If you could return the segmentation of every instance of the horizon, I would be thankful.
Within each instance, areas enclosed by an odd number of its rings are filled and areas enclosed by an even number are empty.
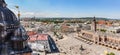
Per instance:
[[[63,18],[67,19],[65,18],[71,19],[75,18],[76,19],[80,19],[78,18],[83,19],[96,17],[96,19],[111,19],[116,20],[120,20],[120,18],[111,18],[103,17],[99,17],[93,16],[89,17],[85,16],[87,17],[40,17],[33,16],[29,17],[20,17],[23,18],[41,18],[39,19],[44,18],[61,18],[65,19]]]
[[[71,17],[75,18],[84,17],[95,17],[93,16],[100,17],[114,19],[120,19],[119,13],[120,15],[120,11],[119,11],[120,9],[119,4],[120,6],[120,1],[118,0],[113,0],[115,1],[109,0],[73,0],[75,1],[71,0],[33,0],[35,1],[31,0],[5,0],[8,5],[8,8],[12,10],[15,14],[17,14],[17,10],[14,6],[18,5],[20,8],[21,13],[21,17],[35,17],[33,16],[38,17],[49,17],[47,18],[52,17]]]

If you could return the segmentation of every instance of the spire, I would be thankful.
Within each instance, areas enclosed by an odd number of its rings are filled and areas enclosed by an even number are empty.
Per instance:
[[[96,22],[96,19],[94,15],[93,21]]]
[[[94,30],[96,33],[97,26],[96,28],[97,24],[96,26],[96,20],[95,15],[93,19],[94,25]]]

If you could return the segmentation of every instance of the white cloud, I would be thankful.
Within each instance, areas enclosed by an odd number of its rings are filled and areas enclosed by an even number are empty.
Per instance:
[[[19,12],[21,13],[21,17],[35,17],[33,16],[40,17],[56,17],[61,15],[57,13],[52,13],[40,12],[32,12],[24,11]],[[17,16],[18,11],[14,9],[9,9],[12,10]]]
[[[61,15],[57,13],[51,13],[39,12],[21,12],[21,16],[24,17],[35,17],[33,16],[40,17],[56,17]]]
[[[40,17],[93,17],[94,16],[99,17],[110,18],[114,18],[112,19],[116,18],[115,19],[117,18],[117,20],[120,16],[119,15],[111,14],[87,14],[83,13],[77,14],[66,15],[55,12],[51,13],[45,12],[34,12],[22,11],[21,14],[22,17],[35,17],[33,16]],[[18,11],[14,9],[10,9],[17,15],[18,12],[16,12]]]

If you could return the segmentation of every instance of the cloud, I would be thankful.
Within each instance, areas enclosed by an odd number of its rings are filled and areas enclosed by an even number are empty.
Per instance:
[[[34,12],[24,11],[19,12],[21,13],[21,17],[35,17],[33,16],[40,17],[55,17],[62,16],[58,13],[53,13],[41,12]],[[15,13],[16,16],[18,12],[16,9],[15,9],[9,9]]]
[[[25,13],[21,12],[22,14],[20,15],[25,16],[27,17],[28,16],[35,16],[35,13],[33,12],[23,12]]]
[[[50,12],[52,13],[48,12],[33,12],[25,11],[21,11],[21,17],[35,17],[33,16],[38,17],[93,17],[94,16],[99,17],[110,18],[115,19],[119,19],[120,16],[118,15],[114,15],[116,14],[112,15],[114,14],[90,14],[82,13],[78,13],[66,14],[62,14],[55,12]],[[18,11],[14,9],[10,9],[17,15],[18,12],[16,12]]]
[[[35,17],[33,16],[40,17],[57,17],[61,15],[57,13],[52,13],[40,12],[21,12],[21,16],[24,17]]]

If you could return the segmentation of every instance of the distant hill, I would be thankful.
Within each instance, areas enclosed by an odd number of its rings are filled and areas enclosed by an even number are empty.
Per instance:
[[[104,18],[96,17],[97,20],[110,20],[108,18]],[[93,19],[93,17],[82,17],[84,18],[79,18],[82,19]]]
[[[53,18],[49,17],[51,18],[46,17],[48,18],[40,17],[36,17],[38,18],[24,18],[22,19],[33,20],[93,20],[93,17],[86,17],[74,18],[69,18],[63,17]],[[120,20],[118,19],[114,19],[106,18],[96,17],[96,20]]]

